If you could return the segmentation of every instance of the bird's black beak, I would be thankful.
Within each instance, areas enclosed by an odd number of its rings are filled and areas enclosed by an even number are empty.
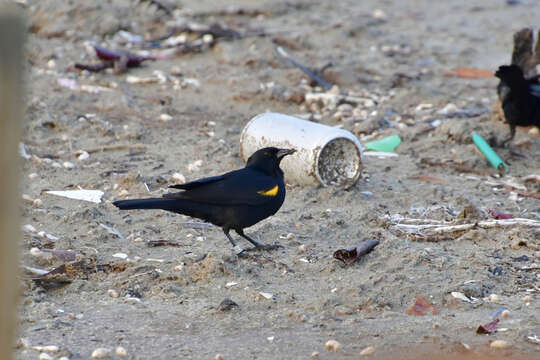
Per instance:
[[[276,155],[279,160],[280,160],[287,155],[289,155],[294,153],[297,151],[294,149],[279,149]]]

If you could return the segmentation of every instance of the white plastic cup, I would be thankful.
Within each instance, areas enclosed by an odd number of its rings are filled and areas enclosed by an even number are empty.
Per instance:
[[[243,129],[240,139],[240,150],[242,158],[246,161],[248,157],[258,149],[271,146],[281,148],[296,149],[297,152],[284,158],[281,164],[287,182],[306,185],[320,184],[324,186],[333,185],[349,187],[355,184],[361,174],[362,166],[362,148],[358,139],[349,131],[312,122],[279,113],[263,113],[252,118]]]

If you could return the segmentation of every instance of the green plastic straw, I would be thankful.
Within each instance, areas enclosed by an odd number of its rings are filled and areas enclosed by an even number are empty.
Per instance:
[[[509,168],[493,149],[489,145],[481,136],[476,133],[473,133],[472,138],[473,141],[476,146],[482,153],[491,164],[494,168],[500,171],[504,170],[507,174],[509,172]]]
[[[377,140],[365,143],[364,146],[368,150],[384,152],[393,152],[397,146],[402,142],[401,138],[397,135],[394,135]]]

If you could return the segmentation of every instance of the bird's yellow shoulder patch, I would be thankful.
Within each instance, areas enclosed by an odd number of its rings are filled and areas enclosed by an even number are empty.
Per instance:
[[[256,192],[259,194],[265,196],[276,196],[278,192],[279,188],[278,184],[271,189],[269,190],[263,190]]]

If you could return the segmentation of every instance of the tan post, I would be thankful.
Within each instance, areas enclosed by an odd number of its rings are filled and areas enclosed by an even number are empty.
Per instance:
[[[15,5],[0,5],[0,359],[13,359],[13,343],[17,321],[18,273],[19,243],[20,239],[19,206],[19,159],[18,146],[22,125],[22,111],[23,69],[24,65],[23,47],[25,28],[23,18],[16,12]]]

